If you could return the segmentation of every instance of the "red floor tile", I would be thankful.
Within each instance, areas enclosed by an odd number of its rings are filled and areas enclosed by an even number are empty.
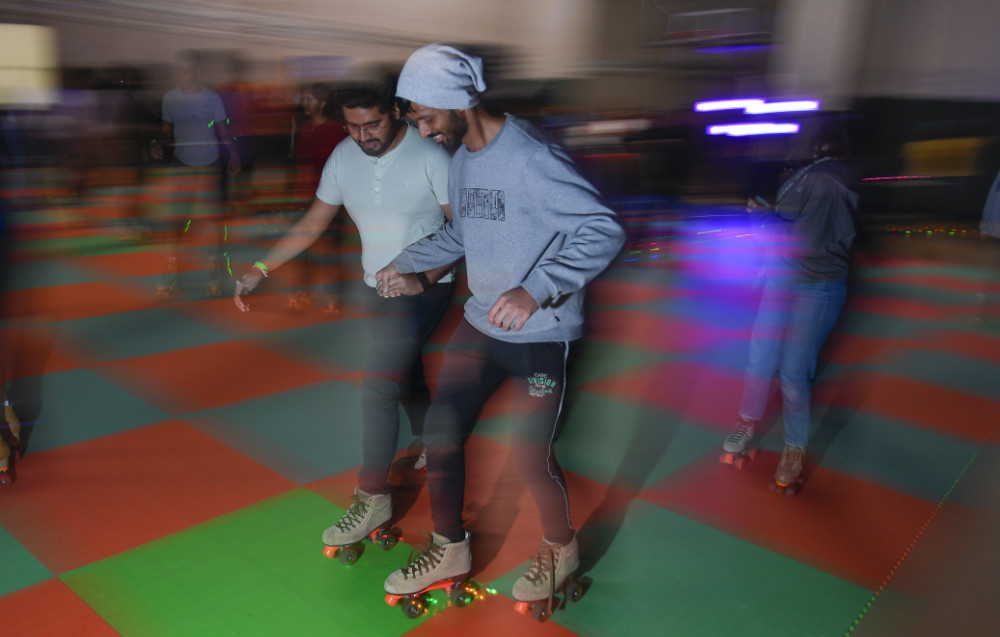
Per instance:
[[[779,458],[775,454],[763,453],[742,471],[718,463],[714,455],[665,479],[642,493],[643,499],[837,576],[873,590],[879,586],[916,537],[936,505],[821,468],[807,468],[807,482],[795,498],[772,493],[768,489]]]
[[[608,342],[661,352],[681,353],[686,352],[703,352],[713,347],[717,347],[722,339],[745,339],[749,337],[749,332],[742,330],[725,330],[674,317],[653,316],[648,312],[617,310],[598,310],[588,313],[588,339]]]
[[[587,289],[588,300],[593,305],[616,305],[641,303],[666,299],[677,294],[673,288],[660,285],[655,286],[636,283],[597,280],[590,284]]]
[[[152,299],[143,296],[129,287],[109,282],[92,282],[86,283],[9,291],[5,294],[2,318],[24,317],[51,320],[65,320],[137,310],[149,306]]]
[[[3,635],[22,637],[50,637],[59,636],[90,637],[114,637],[119,634],[69,588],[58,579],[51,579],[22,590],[0,597],[0,623]]]
[[[866,372],[855,372],[848,378],[839,378],[818,384],[814,387],[813,398],[816,403],[853,408],[951,435],[965,437],[977,443],[987,439],[1000,425],[1000,403],[981,397],[940,386],[903,378]]]
[[[366,315],[360,306],[347,305],[341,314],[334,318],[324,313],[319,306],[313,305],[300,312],[291,311],[288,307],[288,294],[281,292],[269,292],[265,289],[245,297],[251,308],[250,312],[241,312],[236,306],[231,296],[191,303],[182,303],[177,306],[194,317],[225,331],[248,335],[258,334],[281,330],[286,330],[320,324],[339,319],[362,318]]]
[[[71,264],[88,269],[105,273],[109,276],[124,277],[154,276],[166,274],[166,262],[169,252],[169,245],[163,244],[158,246],[159,249],[78,257],[66,260]],[[204,268],[206,264],[200,263],[193,259],[185,259],[180,262],[179,266],[182,271],[190,271]]]
[[[921,340],[878,338],[863,336],[842,332],[835,332],[830,338],[823,351],[824,360],[845,364],[870,363],[882,363],[891,360],[896,354],[914,350],[921,351],[938,351],[1000,363],[1000,349],[995,338],[982,334],[941,331],[929,331]]]
[[[177,414],[198,411],[273,393],[328,379],[326,375],[288,360],[278,355],[245,342],[234,341],[213,344],[109,363],[95,368],[168,413]]]
[[[293,483],[186,425],[173,420],[159,424],[28,455],[21,460],[17,488],[6,492],[0,514],[0,524],[51,571],[61,574],[295,488]]]
[[[78,367],[76,361],[81,360],[82,352],[69,351],[58,344],[56,331],[45,325],[27,325],[14,328],[0,330],[0,352],[4,353],[2,360],[4,378],[8,380],[59,372]]]
[[[947,306],[911,299],[871,296],[860,294],[856,294],[848,298],[846,311],[872,313],[908,320],[945,320],[971,313],[972,309],[971,303],[960,306]]]

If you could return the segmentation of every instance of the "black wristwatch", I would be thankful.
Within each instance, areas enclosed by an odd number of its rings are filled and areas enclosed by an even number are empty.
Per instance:
[[[416,272],[415,274],[424,291],[426,291],[432,285],[424,272]]]

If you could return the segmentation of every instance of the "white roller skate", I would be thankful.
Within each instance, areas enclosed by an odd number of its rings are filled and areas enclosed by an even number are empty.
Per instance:
[[[759,449],[753,448],[749,445],[753,439],[755,422],[741,417],[732,433],[726,438],[723,444],[723,452],[719,459],[721,463],[732,465],[738,469],[742,469],[747,463],[758,455]]]
[[[349,565],[355,563],[363,551],[364,546],[361,542],[366,538],[373,543],[377,544],[387,551],[397,543],[398,537],[384,526],[392,517],[391,495],[387,494],[368,494],[357,487],[352,497],[354,501],[339,521],[324,531],[323,540],[325,547],[323,553],[326,557],[331,558],[338,554],[341,562]]]
[[[516,601],[515,610],[520,613],[531,616],[537,621],[545,621],[551,616],[553,609],[559,605],[556,595],[560,593],[565,597],[561,602],[564,606],[566,600],[576,602],[583,596],[584,588],[572,577],[579,566],[578,546],[575,536],[569,543],[561,545],[551,543],[545,540],[532,558],[532,565],[514,584],[512,595]]]
[[[465,606],[481,595],[479,587],[468,578],[471,567],[470,535],[467,531],[462,542],[448,542],[447,538],[434,532],[423,545],[414,549],[408,560],[407,566],[390,574],[383,585],[386,591],[385,602],[391,606],[400,606],[404,614],[410,618],[421,617],[428,609],[427,593],[442,588],[456,606]]]

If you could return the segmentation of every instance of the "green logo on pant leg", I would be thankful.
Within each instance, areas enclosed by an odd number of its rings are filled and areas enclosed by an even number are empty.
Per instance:
[[[529,389],[529,395],[535,397],[543,397],[552,394],[557,384],[553,379],[549,378],[547,374],[539,373],[527,378]]]

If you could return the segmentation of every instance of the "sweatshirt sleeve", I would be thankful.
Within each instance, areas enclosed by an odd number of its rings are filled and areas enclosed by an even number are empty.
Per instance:
[[[400,273],[423,272],[452,263],[465,255],[465,250],[460,231],[453,221],[444,225],[435,233],[427,236],[409,246],[400,254],[393,261]]]
[[[549,146],[539,148],[528,162],[525,173],[533,185],[533,205],[541,222],[550,227],[558,233],[554,244],[540,259],[521,284],[540,305],[581,289],[605,269],[623,246],[625,239],[624,230],[616,214],[607,207],[594,187],[581,176],[563,149]]]

